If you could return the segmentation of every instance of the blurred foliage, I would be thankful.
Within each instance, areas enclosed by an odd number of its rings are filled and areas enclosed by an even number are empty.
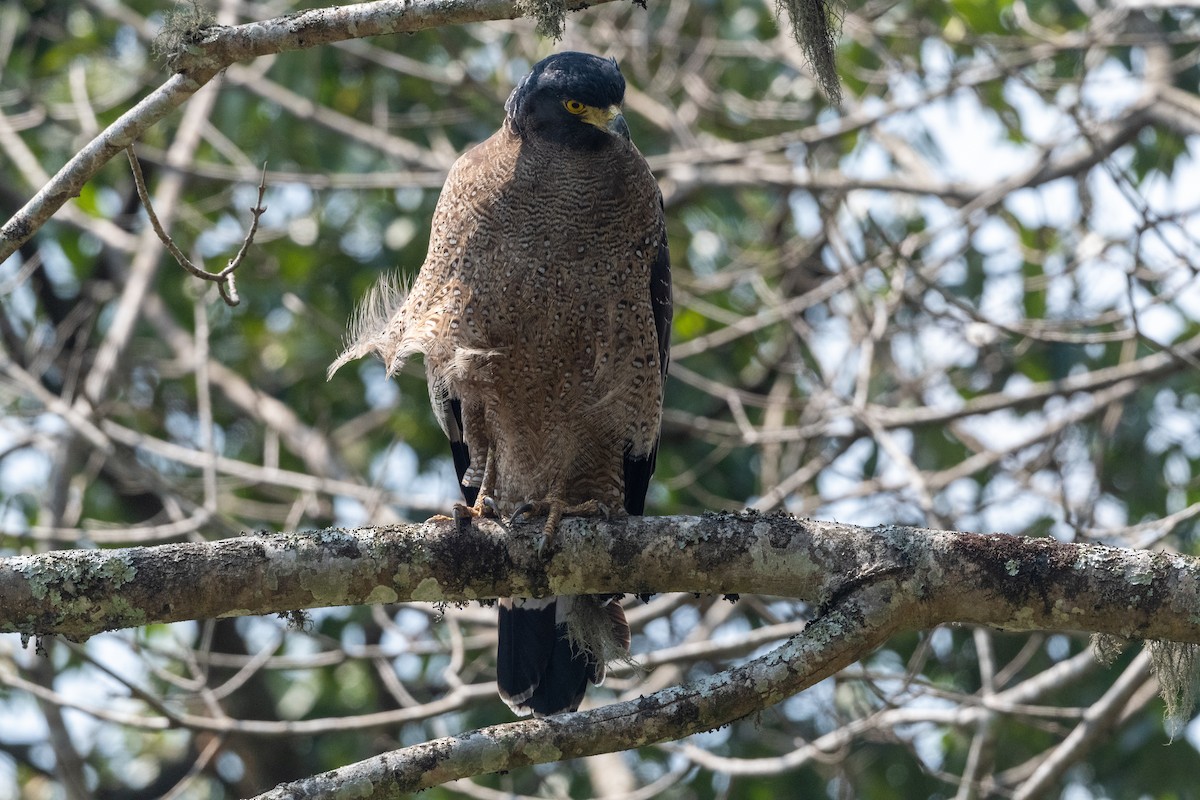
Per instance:
[[[167,165],[185,115],[172,115],[137,143],[151,191],[182,175],[182,201],[165,213],[180,246],[217,270],[239,249],[263,163],[268,166],[267,215],[238,280],[242,303],[232,309],[162,255],[107,393],[85,400],[86,385],[147,238],[122,240],[100,223],[140,236],[144,225],[124,159],[111,162],[64,213],[0,268],[0,333],[7,359],[0,382],[0,546],[4,554],[422,518],[454,502],[452,470],[417,364],[389,383],[378,363],[355,364],[325,381],[354,306],[381,275],[419,269],[439,188],[453,158],[499,126],[507,93],[532,62],[560,47],[615,55],[631,84],[626,114],[665,191],[676,294],[673,370],[650,512],[662,515],[754,506],[871,525],[895,522],[1197,552],[1200,458],[1200,391],[1191,342],[1200,332],[1196,209],[1197,123],[1180,109],[1199,102],[1196,11],[1097,6],[1088,2],[870,1],[848,9],[837,53],[846,98],[836,109],[815,89],[807,63],[766,4],[667,0],[641,7],[614,3],[569,16],[562,43],[538,39],[529,20],[450,28],[289,53],[233,66],[207,91],[216,95],[184,168]],[[313,611],[300,627],[262,618],[151,627],[76,645],[48,642],[46,658],[0,638],[0,799],[68,796],[72,768],[93,797],[236,797],[407,744],[511,719],[486,686],[494,673],[492,610],[414,605]],[[589,797],[617,775],[668,798],[1009,796],[1064,739],[1135,657],[1136,648],[1108,669],[1088,662],[1012,707],[985,707],[991,694],[1032,684],[1085,651],[1082,637],[947,629],[898,636],[860,665],[754,718],[693,739],[715,762],[669,745],[623,755],[615,762],[558,764],[479,778],[479,786],[527,795]],[[168,9],[147,0],[113,3],[22,0],[0,8],[0,151],[0,206],[8,217],[75,152],[167,76],[149,50]],[[634,676],[612,676],[596,702],[698,677],[751,654],[743,638],[811,615],[799,601],[662,597],[632,606],[637,654],[692,641],[714,649]],[[1189,797],[1198,765],[1191,727],[1171,744],[1149,683],[1050,790],[1066,797]],[[109,456],[88,448],[28,383],[100,418],[116,444]],[[213,10],[224,24],[277,16],[319,3],[221,4]],[[744,776],[719,759],[783,759],[818,742],[809,758]],[[64,720],[11,683],[11,675],[46,687],[70,707]],[[1065,394],[1061,383],[1118,368],[1127,374]],[[79,764],[46,738],[65,724]],[[1142,371],[1152,356],[1173,352],[1173,366]],[[208,440],[226,463],[206,473]],[[440,788],[424,795],[459,798],[470,790]],[[442,713],[420,707],[463,694]]]

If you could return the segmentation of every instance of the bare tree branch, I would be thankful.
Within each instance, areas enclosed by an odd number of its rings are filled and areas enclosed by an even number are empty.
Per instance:
[[[903,797],[1169,793],[1188,753],[1161,749],[1188,712],[1161,714],[1157,691],[1185,710],[1195,656],[1196,593],[1193,559],[1061,543],[1096,542],[1194,552],[1197,418],[1196,204],[1187,182],[1197,136],[1196,26],[1122,6],[1064,22],[1038,7],[862,6],[846,11],[841,113],[815,94],[811,68],[771,0],[723,16],[686,0],[617,4],[572,17],[561,46],[616,57],[626,78],[630,124],[663,187],[669,213],[678,323],[652,507],[664,515],[758,506],[760,516],[568,522],[560,547],[540,561],[531,550],[535,526],[385,526],[445,510],[459,495],[416,367],[391,384],[373,362],[331,386],[319,381],[356,298],[378,269],[416,270],[437,193],[454,158],[498,122],[510,82],[551,46],[527,19],[360,40],[450,5],[423,0],[303,11],[285,5],[184,1],[165,26],[121,0],[87,0],[65,16],[6,7],[0,15],[0,158],[7,219],[82,146],[136,146],[165,231],[229,224],[236,200],[270,159],[274,221],[237,277],[260,285],[235,311],[179,295],[152,226],[141,226],[129,173],[111,168],[57,182],[53,218],[0,273],[0,526],[9,556],[80,547],[0,562],[0,617],[44,649],[0,636],[0,720],[30,708],[50,734],[53,767],[0,722],[0,746],[19,763],[8,793],[214,795],[386,793],[427,785],[477,800],[574,795],[654,798],[664,790],[789,795],[804,782],[859,796],[885,778]],[[641,670],[617,666],[589,697],[586,715],[465,732],[506,719],[495,691],[495,609],[436,598],[686,588],[625,605]],[[1019,536],[975,536],[907,528],[865,529],[762,516],[769,509],[870,524],[893,521],[946,531],[1007,530]],[[169,72],[153,73],[151,41],[175,58],[179,97],[103,130],[142,98],[161,103]],[[122,746],[89,750],[75,741],[76,720]],[[523,771],[520,765],[612,749],[610,757]],[[1072,630],[1105,630],[1108,660]],[[563,0],[519,0],[506,15],[559,6]],[[154,771],[125,769],[138,752],[159,752]],[[725,732],[666,743],[741,715]],[[1127,655],[1128,636],[1166,637]],[[255,58],[343,38],[331,48]],[[503,6],[469,1],[463,18]]]
[[[74,550],[0,559],[0,631],[83,638],[105,630],[160,622],[283,612],[296,609],[410,600],[440,602],[519,596],[621,592],[764,593],[812,600],[827,609],[862,586],[886,583],[908,599],[903,617],[892,624],[912,630],[947,622],[969,622],[1016,630],[1085,630],[1125,637],[1200,643],[1193,616],[1200,611],[1200,560],[1184,556],[1013,536],[948,533],[897,525],[873,529],[783,516],[713,514],[700,517],[632,518],[626,521],[567,519],[548,562],[538,561],[534,545],[537,523],[506,528],[489,520],[462,526],[445,523],[250,536],[219,541],[107,550]]]
[[[1127,704],[1150,675],[1150,651],[1142,651],[1134,660],[1099,701],[1089,708],[1084,717],[1070,734],[1037,768],[1032,776],[1019,786],[1013,797],[1019,800],[1025,800],[1044,795],[1061,777],[1063,772],[1082,757],[1089,749],[1089,743],[1103,737],[1111,736]]]

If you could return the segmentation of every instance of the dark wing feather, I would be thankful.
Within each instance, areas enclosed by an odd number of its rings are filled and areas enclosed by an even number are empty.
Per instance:
[[[651,267],[650,291],[653,316],[658,344],[660,369],[664,387],[669,364],[671,323],[673,314],[669,249],[664,233],[655,262]],[[658,439],[648,455],[635,458],[627,451],[624,456],[624,480],[625,492],[624,503],[626,512],[632,515],[640,515],[644,512],[645,500],[651,476],[655,469]]]
[[[463,423],[461,399],[447,396],[441,398],[441,402],[434,404],[435,414],[439,417],[439,421],[449,440],[450,448],[460,487],[467,505],[474,505],[479,491],[478,487],[467,485],[463,481],[471,462],[470,454],[463,435]]]

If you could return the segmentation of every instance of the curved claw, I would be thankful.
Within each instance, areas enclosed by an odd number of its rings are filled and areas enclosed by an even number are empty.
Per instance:
[[[519,521],[519,518],[525,515],[533,513],[536,509],[535,503],[530,502],[523,503],[515,509],[509,519],[509,523],[513,524]]]
[[[501,513],[497,502],[492,496],[484,496],[481,500],[481,515],[493,517],[497,519],[501,519]]]

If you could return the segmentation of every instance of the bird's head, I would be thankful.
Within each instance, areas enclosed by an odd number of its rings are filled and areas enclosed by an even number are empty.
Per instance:
[[[626,84],[615,60],[578,52],[562,52],[550,56],[537,63],[515,88],[505,105],[508,121],[521,137],[534,136],[579,148],[594,149],[602,146],[616,136],[629,140],[629,130],[621,111]]]

